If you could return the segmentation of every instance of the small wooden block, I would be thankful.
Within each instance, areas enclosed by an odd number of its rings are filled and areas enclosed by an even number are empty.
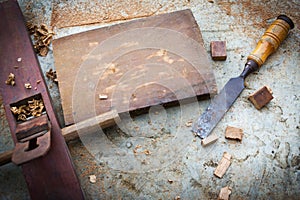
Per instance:
[[[222,178],[225,173],[229,167],[231,163],[231,157],[232,157],[229,153],[225,152],[224,152],[223,156],[219,163],[218,164],[217,168],[215,170],[214,175],[220,178]]]
[[[270,88],[266,86],[264,86],[257,91],[250,95],[248,98],[258,110],[260,109],[268,103],[273,99],[272,92]]]
[[[227,127],[225,131],[225,138],[228,139],[232,139],[241,141],[243,136],[243,130],[239,128],[228,126]]]
[[[218,198],[218,200],[228,200],[229,198],[230,193],[231,195],[231,188],[227,186],[223,188],[221,188]]]
[[[211,135],[201,141],[202,146],[206,146],[213,143],[218,140],[218,136],[214,134]]]
[[[227,56],[226,49],[226,41],[212,41],[210,44],[211,51],[211,55],[213,60],[223,61],[226,60]]]

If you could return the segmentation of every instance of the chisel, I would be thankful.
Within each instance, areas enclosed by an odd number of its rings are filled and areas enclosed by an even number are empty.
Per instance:
[[[245,87],[244,82],[246,77],[253,72],[259,69],[269,56],[276,51],[283,40],[287,37],[289,30],[294,28],[294,23],[290,18],[285,15],[279,15],[275,21],[269,27],[258,42],[256,47],[248,57],[243,71],[238,77],[232,78],[228,81],[220,93],[213,98],[210,105],[206,109],[204,112],[194,124],[192,130],[196,135],[203,139],[207,137],[222,118],[227,111],[232,105],[241,93]]]

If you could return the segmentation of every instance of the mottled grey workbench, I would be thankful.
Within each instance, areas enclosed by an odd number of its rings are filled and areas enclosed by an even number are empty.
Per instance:
[[[166,109],[159,106],[151,108],[149,115],[137,116],[128,124],[123,123],[123,127],[112,127],[106,130],[102,136],[118,148],[120,152],[102,147],[101,140],[88,145],[88,137],[83,143],[79,140],[70,142],[69,146],[81,184],[86,194],[87,199],[174,199],[179,197],[183,199],[216,199],[220,189],[229,185],[232,189],[231,199],[299,199],[300,195],[300,101],[299,97],[300,85],[300,32],[297,22],[296,27],[282,44],[277,52],[269,58],[260,71],[250,76],[246,81],[247,87],[213,132],[220,137],[216,143],[204,148],[200,145],[200,140],[194,137],[186,123],[191,120],[195,121],[208,104],[209,100],[197,102]],[[259,38],[263,33],[268,25],[281,13],[292,14],[293,20],[299,22],[300,3],[296,0],[290,1],[269,1],[265,4],[258,1],[213,1],[200,0],[187,2],[184,6],[172,7],[168,11],[178,10],[190,7],[200,27],[208,55],[210,42],[216,40],[227,40],[227,50],[228,56],[226,61],[211,61],[211,66],[214,72],[219,90],[232,77],[239,75],[242,70],[247,56],[254,48]],[[19,168],[11,163],[0,167],[0,199],[29,199],[25,183]],[[256,110],[252,104],[247,100],[248,95],[264,85],[268,85],[272,89],[274,98],[268,105],[261,110]],[[0,152],[13,148],[8,127],[2,106],[0,112]],[[224,151],[229,152],[233,157],[232,164],[222,179],[217,178],[212,174]],[[242,142],[232,142],[224,139],[224,132],[227,125],[235,126],[244,129],[244,137]],[[105,25],[98,25],[55,29],[56,38]],[[43,9],[44,14],[43,21],[50,25],[51,7],[51,1],[40,3],[33,1],[34,9]],[[57,110],[60,111],[59,93],[56,85],[47,80],[54,102]],[[52,51],[46,58],[39,58],[43,71],[54,68]],[[274,14],[273,18],[266,19],[263,15],[259,15],[255,7]],[[133,157],[133,151],[136,147],[137,151],[150,150],[151,155],[139,154]],[[96,183],[92,183],[88,180],[90,175],[96,175]],[[26,1],[19,1],[24,12],[26,5]]]

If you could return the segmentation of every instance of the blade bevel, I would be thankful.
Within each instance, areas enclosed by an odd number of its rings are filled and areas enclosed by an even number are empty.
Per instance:
[[[198,136],[203,139],[207,137],[222,118],[227,111],[232,105],[238,97],[243,90],[244,88],[244,78],[240,76],[239,77],[233,78],[230,79],[223,88],[218,95],[217,95],[212,99],[211,103],[206,109],[202,115],[201,115],[196,123],[194,123],[192,131]]]

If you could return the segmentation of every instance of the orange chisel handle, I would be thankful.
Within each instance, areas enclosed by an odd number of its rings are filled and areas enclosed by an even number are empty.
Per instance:
[[[277,18],[270,26],[266,31],[259,41],[256,47],[247,58],[248,61],[253,61],[258,65],[259,69],[261,66],[271,54],[275,52],[279,46],[287,36],[289,31],[289,30],[294,28],[294,24],[292,20],[288,17],[284,15],[281,15],[277,17]]]

